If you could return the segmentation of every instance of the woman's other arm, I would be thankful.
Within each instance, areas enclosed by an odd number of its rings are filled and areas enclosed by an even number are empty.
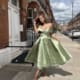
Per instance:
[[[59,39],[57,35],[55,34],[57,33],[52,33],[51,36],[52,38],[58,41],[59,41]],[[52,22],[51,27],[52,25],[52,29],[54,29],[54,24]]]
[[[37,27],[35,19],[33,22],[34,30],[37,34],[38,31],[38,28]]]

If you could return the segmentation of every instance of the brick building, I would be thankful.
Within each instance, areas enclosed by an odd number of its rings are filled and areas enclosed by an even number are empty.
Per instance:
[[[80,29],[80,13],[78,13],[68,24],[68,29],[75,29],[73,28],[77,29]]]
[[[32,20],[37,14],[40,10],[44,12],[48,19],[49,17],[51,21],[54,21],[54,18],[52,14],[51,8],[49,2],[49,0],[0,0],[0,65],[3,65],[9,63],[12,59],[16,57],[22,53],[22,50],[19,48],[11,48],[7,46],[25,46],[26,44],[26,29],[32,27]]]
[[[27,0],[0,0],[0,65],[3,65],[9,63],[11,60],[12,59],[17,56],[21,54],[22,51],[20,51],[20,48],[11,48],[7,46],[14,46],[18,45],[16,46],[23,45],[24,47],[25,43],[25,32],[26,16],[26,12]]]
[[[26,40],[23,38],[22,37],[25,31],[24,32],[24,28],[22,32],[20,29],[20,27],[24,26],[23,27],[25,26],[26,14],[26,2],[27,4],[26,0],[1,0],[0,3],[0,48],[2,48],[7,47],[10,43],[10,46],[12,42],[12,44],[16,42],[15,41],[20,41],[18,42]],[[21,37],[18,37],[19,36]],[[13,39],[14,37],[14,40]]]
[[[51,9],[49,0],[28,0],[27,13],[27,25],[28,23],[27,27],[31,27],[30,26],[32,27],[32,19],[37,15],[40,10],[44,12],[47,18],[51,20],[52,21],[54,21],[54,17]]]

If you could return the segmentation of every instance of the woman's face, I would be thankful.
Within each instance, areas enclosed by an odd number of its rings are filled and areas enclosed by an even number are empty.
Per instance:
[[[46,22],[45,21],[45,19],[43,15],[40,15],[39,18],[42,23]]]

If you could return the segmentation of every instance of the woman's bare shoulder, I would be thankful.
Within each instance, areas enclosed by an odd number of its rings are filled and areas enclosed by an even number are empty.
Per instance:
[[[52,25],[52,23],[50,22],[48,23],[46,24],[48,25]]]
[[[52,27],[53,24],[51,22],[47,24],[49,25],[48,26]]]

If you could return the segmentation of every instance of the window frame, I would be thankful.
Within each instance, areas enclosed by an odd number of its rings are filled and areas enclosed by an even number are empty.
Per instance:
[[[33,8],[28,8],[27,11],[28,13],[29,14],[28,10],[29,11],[30,10],[32,10],[32,14],[31,12],[32,15],[31,17],[28,15],[29,20],[30,18],[33,19]]]
[[[19,7],[19,0],[14,0],[16,1],[16,5],[12,3],[12,0],[8,0],[9,3],[16,7]]]

